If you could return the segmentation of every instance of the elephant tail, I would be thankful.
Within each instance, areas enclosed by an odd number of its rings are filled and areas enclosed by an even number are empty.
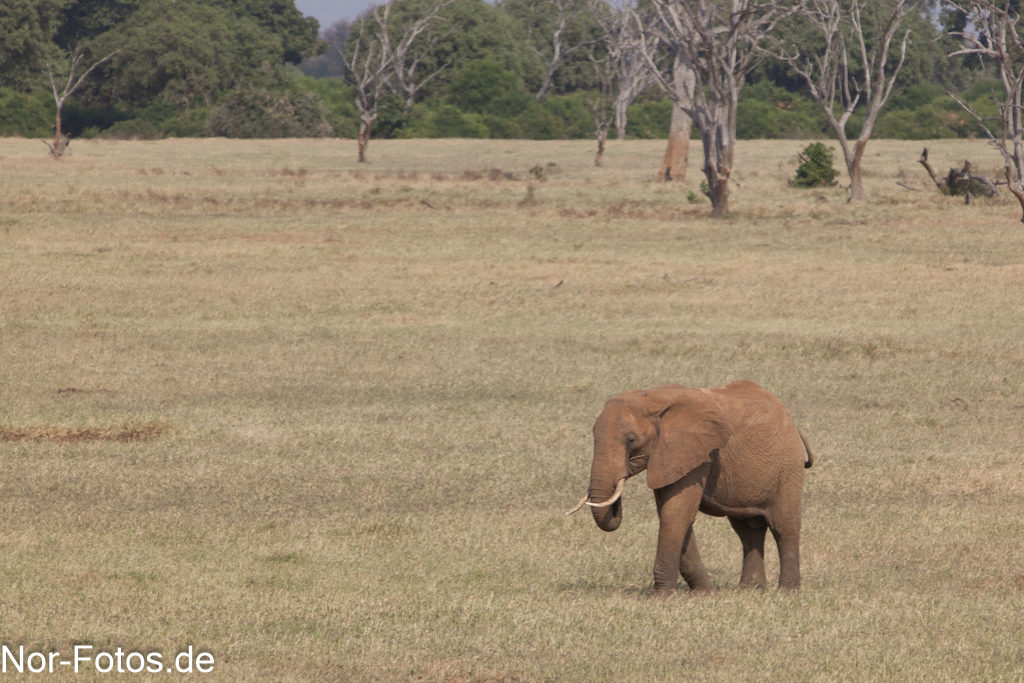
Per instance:
[[[814,463],[814,455],[806,439],[800,430],[798,428],[798,434],[799,434],[807,454],[807,459],[804,464],[804,468],[811,468]]]

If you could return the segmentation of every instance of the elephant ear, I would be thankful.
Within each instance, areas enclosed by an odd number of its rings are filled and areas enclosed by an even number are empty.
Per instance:
[[[657,489],[676,482],[701,464],[711,461],[710,452],[726,445],[733,432],[724,413],[719,407],[713,397],[699,390],[689,388],[669,394],[668,405],[661,410],[658,443],[648,462],[647,473],[647,485],[652,489]]]

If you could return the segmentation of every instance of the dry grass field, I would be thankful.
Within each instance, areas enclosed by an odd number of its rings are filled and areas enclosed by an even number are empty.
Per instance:
[[[874,141],[865,160],[866,204],[852,207],[843,191],[789,188],[804,141],[741,142],[730,220],[712,221],[694,171],[685,188],[655,181],[663,142],[611,142],[602,169],[593,168],[591,142],[373,141],[368,163],[356,168],[354,141],[76,141],[71,158],[52,163],[37,140],[2,139],[0,143],[0,644],[67,656],[75,644],[172,656],[191,645],[216,657],[209,681],[433,681],[444,683],[554,681],[1024,681],[1024,233],[1014,201],[982,199],[972,206],[938,194],[917,162],[921,143]],[[642,476],[627,482],[623,528],[604,534],[586,514],[562,516],[587,488],[593,422],[609,394],[670,381],[714,387],[736,379],[753,379],[784,399],[818,455],[805,483],[802,591],[739,591],[740,545],[725,519],[698,518],[700,549],[718,592],[708,597],[650,598],[658,519]],[[930,144],[937,169],[970,160],[996,176],[999,157],[981,141]],[[46,680],[178,678],[178,674],[76,674],[60,666]],[[769,578],[773,584],[778,561],[769,542]]]

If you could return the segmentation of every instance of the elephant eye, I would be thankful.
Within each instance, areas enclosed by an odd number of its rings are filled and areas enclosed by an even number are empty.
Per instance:
[[[627,445],[633,445],[636,441],[636,436],[631,435],[626,438],[626,441]]]

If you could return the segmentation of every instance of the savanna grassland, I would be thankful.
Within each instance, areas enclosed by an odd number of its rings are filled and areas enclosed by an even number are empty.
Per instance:
[[[590,142],[374,141],[358,169],[353,140],[73,142],[71,158],[53,163],[37,140],[0,141],[0,641],[34,650],[69,652],[74,643],[172,655],[190,645],[216,656],[208,681],[1020,681],[1024,676],[1024,232],[1009,199],[964,201],[939,195],[917,163],[921,143],[872,141],[864,165],[868,203],[850,206],[842,189],[790,189],[802,142],[740,142],[730,220],[711,220],[694,171],[684,187],[656,182],[663,142],[612,142],[599,169]],[[802,591],[739,591],[740,545],[725,519],[698,518],[701,553],[719,592],[709,597],[649,598],[658,520],[642,475],[626,483],[623,527],[607,535],[585,513],[562,515],[586,491],[593,422],[609,394],[670,381],[710,387],[745,377],[782,397],[817,453],[805,482]],[[996,177],[1000,159],[983,141],[932,143],[931,161],[939,170],[967,159]],[[117,676],[65,670],[44,677],[83,681]],[[769,578],[774,585],[777,557],[768,542]]]

